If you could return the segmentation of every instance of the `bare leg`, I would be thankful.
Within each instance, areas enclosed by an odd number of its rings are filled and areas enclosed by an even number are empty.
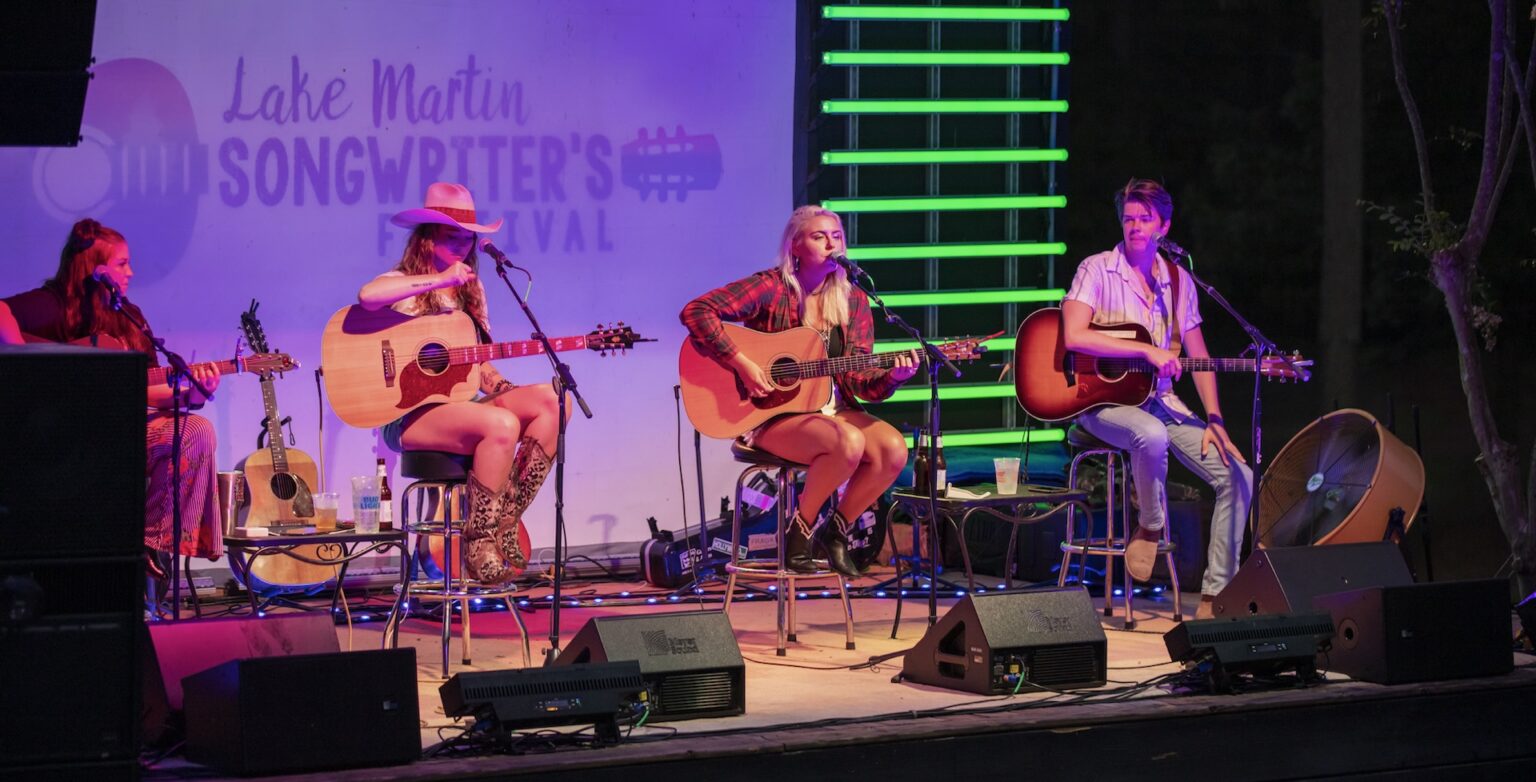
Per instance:
[[[537,441],[547,454],[555,454],[558,436],[558,400],[550,384],[517,387],[491,400],[490,405],[509,411],[518,419],[523,436]],[[567,420],[571,412],[572,405],[568,400],[567,409]]]
[[[770,453],[808,465],[804,488],[801,493],[798,508],[803,519],[811,521],[836,488],[853,476],[860,465],[865,451],[865,436],[857,426],[842,418],[816,414],[801,414],[778,418],[765,425],[754,437],[754,445]]]
[[[864,452],[857,468],[850,479],[841,502],[845,517],[853,518],[872,505],[889,488],[906,465],[908,452],[900,432],[884,421],[868,413],[856,411],[839,412],[837,417],[857,427],[864,435]]]
[[[482,484],[493,490],[499,489],[508,478],[514,454],[514,448],[522,429],[522,422],[513,414],[496,406],[462,402],[443,404],[417,410],[407,420],[401,437],[402,445],[407,450],[435,450],[474,456],[473,473]]]

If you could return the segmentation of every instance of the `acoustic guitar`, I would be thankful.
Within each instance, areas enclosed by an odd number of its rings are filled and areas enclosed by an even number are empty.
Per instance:
[[[300,366],[288,354],[276,352],[258,352],[251,355],[239,355],[227,360],[204,362],[189,365],[189,369],[208,368],[217,368],[220,375],[227,375],[239,373],[286,372]],[[66,344],[117,350],[129,350],[128,346],[116,338],[108,335],[95,335],[74,340]],[[146,383],[148,387],[166,384],[171,371],[170,367],[159,366],[148,369]],[[53,341],[23,333],[24,341],[30,343],[50,343]]]
[[[479,365],[487,361],[543,354],[543,343],[535,339],[479,345],[473,321],[462,311],[411,317],[387,308],[372,311],[355,304],[335,312],[322,335],[322,360],[327,396],[335,412],[345,423],[358,428],[376,428],[426,404],[470,400],[479,389]],[[621,322],[614,328],[600,328],[586,335],[550,338],[554,351],[591,350],[604,354],[625,350],[644,340]]]
[[[259,373],[265,417],[263,421],[265,446],[248,455],[241,466],[245,476],[249,503],[244,522],[245,526],[307,525],[313,523],[315,515],[311,487],[320,486],[315,460],[301,451],[284,446],[283,420],[278,411],[272,370]],[[306,562],[286,554],[252,557],[247,588],[258,591],[273,587],[306,587],[324,583],[335,576],[337,567]],[[259,305],[253,301],[250,309],[241,315],[241,329],[253,350],[265,352],[267,348],[264,330],[255,313]],[[320,544],[295,547],[292,553],[311,559],[320,559]]]
[[[1065,350],[1060,308],[1043,308],[1029,315],[1018,328],[1015,351],[1015,387],[1017,399],[1025,411],[1041,421],[1054,422],[1072,418],[1088,410],[1105,405],[1140,405],[1148,400],[1156,387],[1156,367],[1140,358],[1101,357]],[[1313,364],[1296,354],[1290,357],[1268,356],[1260,358],[1178,358],[1184,371],[1255,372],[1272,379],[1306,381],[1311,377],[1306,368]],[[1118,338],[1154,344],[1146,328],[1134,323],[1089,326],[1094,330]]]
[[[760,398],[751,397],[735,371],[699,349],[691,339],[685,339],[679,354],[679,373],[682,399],[690,421],[701,434],[721,440],[738,436],[781,414],[814,412],[831,401],[833,375],[870,368],[890,368],[901,352],[875,353],[829,358],[820,333],[810,327],[798,327],[775,333],[761,332],[734,324],[724,323],[725,333],[741,352],[761,366],[776,390]],[[960,339],[937,347],[951,361],[979,357],[985,337]],[[921,362],[930,357],[919,353]]]

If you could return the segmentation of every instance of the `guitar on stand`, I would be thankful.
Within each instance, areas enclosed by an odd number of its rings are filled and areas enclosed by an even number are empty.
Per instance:
[[[247,456],[240,466],[245,476],[249,506],[245,515],[245,526],[277,527],[312,524],[316,518],[311,487],[320,486],[315,461],[308,455],[284,444],[284,426],[291,421],[279,415],[272,371],[261,371],[259,375],[265,416],[255,451]],[[287,555],[253,557],[250,561],[247,588],[256,591],[269,591],[275,588],[307,588],[320,585],[335,577],[335,566],[313,564]],[[241,314],[241,329],[252,350],[267,353],[267,341],[263,327],[255,314],[259,304],[253,301],[249,310]],[[312,559],[319,559],[320,544],[294,547],[293,554]]]
[[[1093,408],[1106,405],[1140,405],[1148,400],[1156,387],[1156,368],[1142,359],[1093,356],[1065,349],[1060,308],[1043,308],[1029,315],[1018,328],[1015,351],[1015,390],[1019,403],[1028,414],[1045,422],[1067,420]],[[1301,359],[1299,353],[1288,357],[1272,355],[1255,358],[1178,358],[1184,371],[1205,371],[1257,373],[1271,379],[1307,381],[1311,374],[1305,370],[1314,362]],[[1139,323],[1090,325],[1102,334],[1153,345],[1151,335]]]

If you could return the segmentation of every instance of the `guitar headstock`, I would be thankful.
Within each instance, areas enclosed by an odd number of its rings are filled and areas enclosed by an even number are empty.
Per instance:
[[[247,343],[255,353],[268,353],[269,349],[263,327],[255,313],[259,307],[259,302],[253,299],[248,310],[240,314],[240,327]]]
[[[1279,379],[1282,383],[1287,381],[1306,382],[1310,380],[1311,372],[1306,369],[1315,363],[1311,360],[1303,359],[1299,351],[1294,351],[1288,356],[1280,356],[1272,355],[1263,357],[1260,361],[1259,368],[1259,373],[1269,379]]]
[[[972,360],[980,357],[986,350],[984,343],[1001,335],[1005,332],[1000,331],[991,335],[980,337],[967,337],[947,342],[937,346],[940,352],[951,361]]]
[[[621,321],[612,326],[605,326],[598,324],[597,328],[585,337],[587,348],[606,356],[608,353],[626,351],[634,346],[638,342],[652,341],[643,338],[634,332],[632,328]]]
[[[245,357],[242,361],[244,368],[248,371],[260,374],[283,373],[298,368],[298,363],[285,353],[258,353]]]

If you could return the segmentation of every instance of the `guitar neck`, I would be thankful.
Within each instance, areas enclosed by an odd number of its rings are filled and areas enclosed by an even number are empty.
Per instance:
[[[1101,374],[1137,373],[1146,374],[1156,374],[1157,368],[1140,358],[1095,357],[1084,354],[1073,354],[1073,364],[1076,371],[1087,372],[1096,370]],[[1184,371],[1217,372],[1254,372],[1257,360],[1250,358],[1242,358],[1180,357],[1179,362]]]
[[[793,378],[801,379],[834,375],[871,368],[890,368],[901,352],[862,354],[796,362],[792,364],[775,365],[772,369],[773,376],[777,379],[785,380]],[[919,361],[927,361],[929,356],[925,354],[919,354]]]
[[[265,373],[260,382],[262,394],[268,445],[272,460],[274,472],[285,473],[289,471],[286,449],[282,438],[283,434],[281,419],[278,412],[273,379]]]
[[[536,340],[520,340],[508,342],[449,348],[450,365],[477,364],[494,360],[523,357],[545,353],[543,342]],[[584,349],[589,345],[586,336],[552,337],[549,341],[555,352],[561,352]]]
[[[217,368],[220,375],[232,374],[244,371],[244,366],[239,359],[211,362],[206,362],[190,365],[190,368]],[[148,372],[147,382],[149,386],[166,384],[172,368],[165,366],[151,368]]]

